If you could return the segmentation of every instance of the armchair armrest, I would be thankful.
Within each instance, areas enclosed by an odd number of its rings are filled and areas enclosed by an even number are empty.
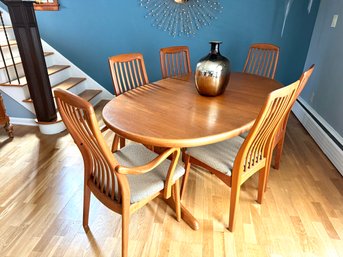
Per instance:
[[[170,148],[158,156],[150,162],[144,165],[133,167],[127,167],[121,166],[119,165],[115,167],[115,171],[119,173],[120,174],[128,175],[129,174],[143,174],[152,170],[162,163],[165,160],[173,153],[173,157],[170,165],[168,171],[165,183],[164,192],[164,198],[168,199],[171,195],[171,188],[173,184],[173,181],[174,171],[176,167],[180,154],[180,149],[176,148]]]
[[[129,174],[142,174],[150,171],[157,167],[160,164],[172,154],[173,152],[178,151],[180,150],[176,148],[171,148],[165,151],[150,162],[144,165],[133,167],[129,167],[121,166],[119,165],[115,167],[115,170],[120,174],[128,175]]]

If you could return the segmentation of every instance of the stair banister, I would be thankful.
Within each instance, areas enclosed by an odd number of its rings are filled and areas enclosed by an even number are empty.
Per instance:
[[[33,5],[33,1],[4,0],[3,2],[7,5],[18,47],[22,62],[23,67],[28,84],[30,95],[32,99],[38,122],[52,122],[57,119],[56,110],[48,74],[39,32]]]

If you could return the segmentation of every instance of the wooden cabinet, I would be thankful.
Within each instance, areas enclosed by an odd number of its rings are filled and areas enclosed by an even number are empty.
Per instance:
[[[4,127],[4,128],[8,134],[10,138],[13,138],[13,127],[10,123],[10,120],[7,114],[6,115],[6,110],[4,105],[2,96],[0,93],[0,125]]]

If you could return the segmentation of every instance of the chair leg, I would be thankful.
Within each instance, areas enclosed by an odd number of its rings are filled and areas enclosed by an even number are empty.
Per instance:
[[[120,138],[120,149],[124,147],[125,147],[125,138],[121,137]]]
[[[129,228],[130,216],[129,203],[123,203],[122,208],[122,257],[128,257],[128,251],[129,233]]]
[[[269,160],[267,160],[265,168],[266,171],[265,172],[264,192],[266,192],[267,188],[267,185],[270,173],[270,170],[272,158],[272,154],[268,155],[270,156]]]
[[[13,138],[13,126],[8,122],[7,122],[4,127],[5,131],[7,132],[9,137],[12,138]]]
[[[274,161],[274,169],[279,170],[280,166],[280,162],[283,149],[284,142],[285,138],[285,136],[284,134],[281,140],[280,140],[276,146],[276,151]]]
[[[89,220],[89,216],[90,202],[91,192],[87,185],[84,186],[84,191],[83,208],[83,226],[86,232],[89,230],[88,224]]]
[[[180,198],[181,200],[183,196],[185,191],[186,185],[187,183],[190,170],[190,156],[185,154],[183,156],[185,164],[185,173],[182,180],[181,187],[181,191]]]
[[[151,151],[155,152],[155,148],[154,146],[146,145],[144,144],[145,147]],[[162,152],[156,152],[156,153],[160,154]]]
[[[259,173],[258,191],[258,194],[257,201],[260,205],[262,203],[263,195],[266,190],[267,178],[269,174],[270,165],[266,165]]]
[[[117,151],[118,150],[120,137],[116,134],[115,135],[113,141],[111,150],[112,152],[113,153]]]
[[[172,191],[173,195],[173,199],[175,203],[175,206],[176,218],[178,222],[181,220],[181,211],[180,194],[180,185],[179,180],[176,180],[174,185],[173,186]]]
[[[229,222],[229,228],[228,226],[229,231],[233,232],[234,228],[235,220],[236,208],[239,201],[240,187],[240,186],[237,182],[233,182],[232,184],[231,191],[230,207]]]

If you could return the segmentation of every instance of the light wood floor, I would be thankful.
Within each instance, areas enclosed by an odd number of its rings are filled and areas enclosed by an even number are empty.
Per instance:
[[[199,231],[193,231],[182,221],[178,224],[171,209],[162,201],[158,199],[144,207],[132,216],[130,227],[130,255],[152,257],[157,256],[214,257],[229,256],[270,256],[274,257],[287,256],[291,257],[304,256],[343,256],[343,178],[322,153],[297,120],[292,116],[289,123],[285,147],[280,171],[271,170],[268,188],[262,205],[256,204],[257,188],[257,176],[244,185],[241,193],[235,233],[230,233],[227,229],[230,190],[216,178],[203,170],[193,168],[191,173],[184,204],[199,219],[201,227]],[[38,128],[15,126],[15,138],[11,141],[7,140],[6,134],[0,130],[0,256],[121,256],[121,217],[105,208],[93,197],[91,201],[90,220],[90,232],[86,235],[82,227],[82,203],[83,163],[80,155],[70,136],[65,132],[56,136],[44,136],[38,133]],[[111,133],[106,133],[109,145],[113,137]]]

